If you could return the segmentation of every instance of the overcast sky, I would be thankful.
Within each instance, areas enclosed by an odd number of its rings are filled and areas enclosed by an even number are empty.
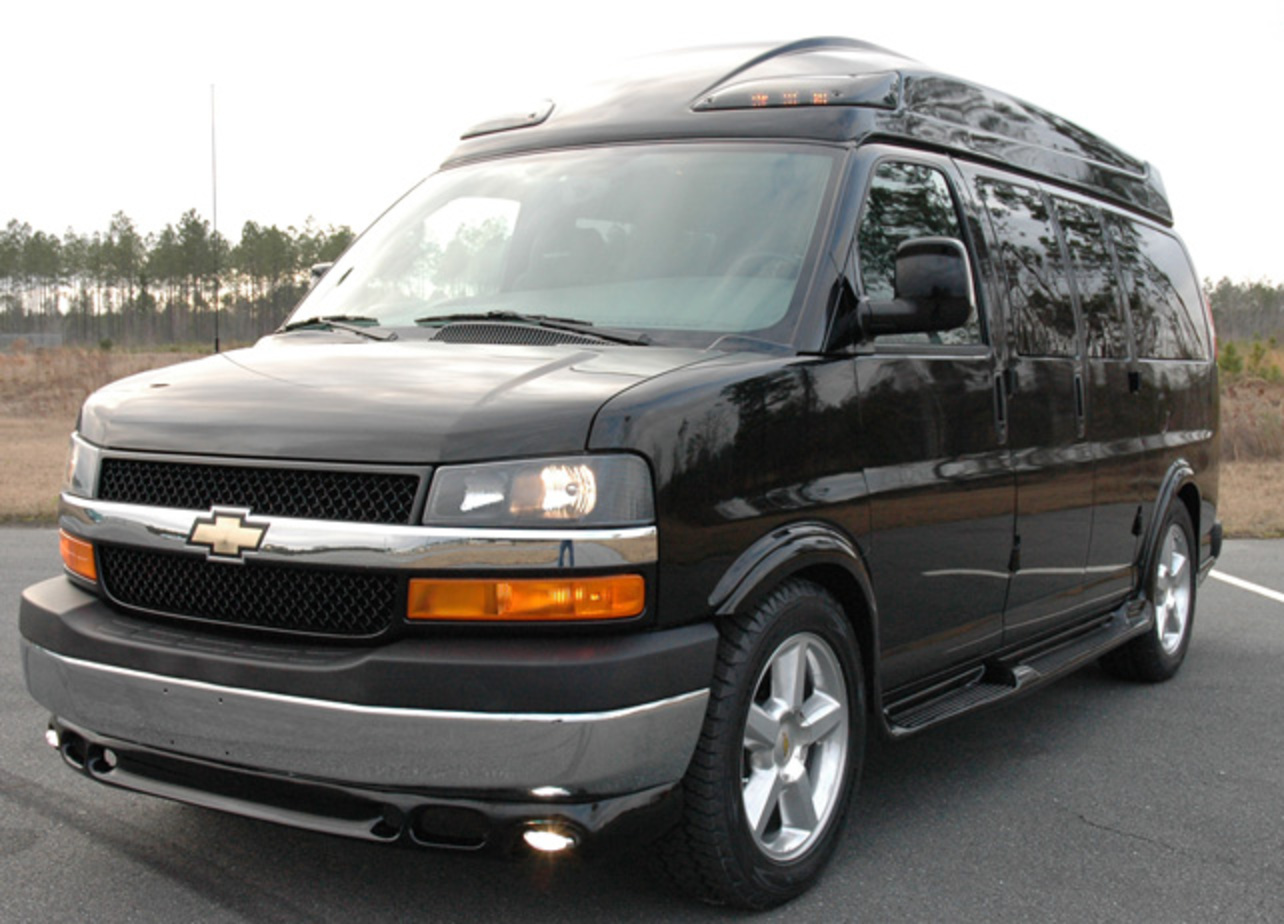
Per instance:
[[[14,217],[48,232],[105,230],[114,211],[125,211],[144,233],[158,231],[191,207],[210,217],[210,86],[217,86],[218,227],[233,240],[247,218],[267,224],[348,224],[359,230],[439,162],[467,126],[617,67],[621,59],[675,47],[840,34],[869,40],[944,70],[1017,95],[1079,123],[1160,168],[1178,223],[1202,276],[1284,281],[1284,110],[1283,106],[1284,3],[1231,0],[1195,5],[1088,0],[1061,4],[983,0],[896,2],[617,2],[466,0],[281,3],[225,0],[204,4],[123,1],[27,3],[7,5],[0,65],[0,224]]]

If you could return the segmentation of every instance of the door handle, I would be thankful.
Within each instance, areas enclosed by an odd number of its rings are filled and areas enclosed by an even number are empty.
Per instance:
[[[1005,380],[1005,373],[1001,372],[995,374],[993,379],[994,407],[997,436],[1000,444],[1006,443],[1008,426],[1007,419],[1007,398]]]
[[[1076,370],[1074,377],[1075,401],[1077,424],[1077,435],[1081,440],[1085,435],[1086,431],[1085,408],[1085,392],[1082,374]]]

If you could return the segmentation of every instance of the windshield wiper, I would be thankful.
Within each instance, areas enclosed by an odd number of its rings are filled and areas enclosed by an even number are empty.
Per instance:
[[[599,329],[591,322],[576,319],[544,315],[527,314],[506,310],[497,310],[480,313],[462,313],[434,316],[427,316],[416,319],[416,324],[431,326],[470,321],[495,321],[530,325],[542,328],[582,334],[609,342],[633,345],[647,345],[652,341],[645,335],[633,335]]]
[[[335,315],[313,317],[288,323],[278,329],[279,334],[310,327],[321,327],[340,330],[378,341],[388,341],[398,339],[396,331],[375,331],[358,323],[348,322],[365,322],[378,327],[379,321],[372,317],[348,315]]]

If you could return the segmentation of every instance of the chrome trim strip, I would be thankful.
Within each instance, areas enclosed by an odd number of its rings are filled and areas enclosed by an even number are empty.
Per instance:
[[[631,792],[681,779],[701,730],[709,691],[704,689],[612,711],[568,714],[528,713],[506,714],[378,707],[298,697],[157,675],[62,656],[22,639],[21,652],[28,689],[35,699],[60,718],[98,734],[175,753],[253,768],[369,785],[529,791],[547,785],[597,795]]]
[[[310,698],[239,687],[231,687],[200,681],[169,677],[112,665],[102,664],[62,655],[31,645],[52,659],[79,669],[115,675],[128,680],[157,681],[191,690],[222,695],[234,693],[244,698],[289,706],[303,706],[368,717],[390,717],[487,722],[518,723],[522,722],[555,723],[598,722],[638,715],[699,696],[700,690],[638,705],[605,711],[576,713],[493,713],[452,710],[419,709],[406,707],[384,707]]]
[[[258,551],[246,551],[242,558],[281,563],[427,571],[487,568],[514,570],[634,567],[652,564],[658,560],[657,527],[540,530],[534,529],[470,529],[322,521],[255,515],[255,523],[269,525]],[[189,545],[188,538],[197,519],[210,517],[211,510],[182,510],[93,500],[64,493],[61,498],[60,525],[82,539],[165,552],[179,552],[205,557],[205,547]]]

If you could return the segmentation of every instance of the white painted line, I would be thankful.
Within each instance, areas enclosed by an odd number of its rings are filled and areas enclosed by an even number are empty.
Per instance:
[[[1284,594],[1233,576],[1224,573],[1217,570],[1210,571],[1210,576],[1229,584],[1260,595],[1280,603],[1284,603]]]

